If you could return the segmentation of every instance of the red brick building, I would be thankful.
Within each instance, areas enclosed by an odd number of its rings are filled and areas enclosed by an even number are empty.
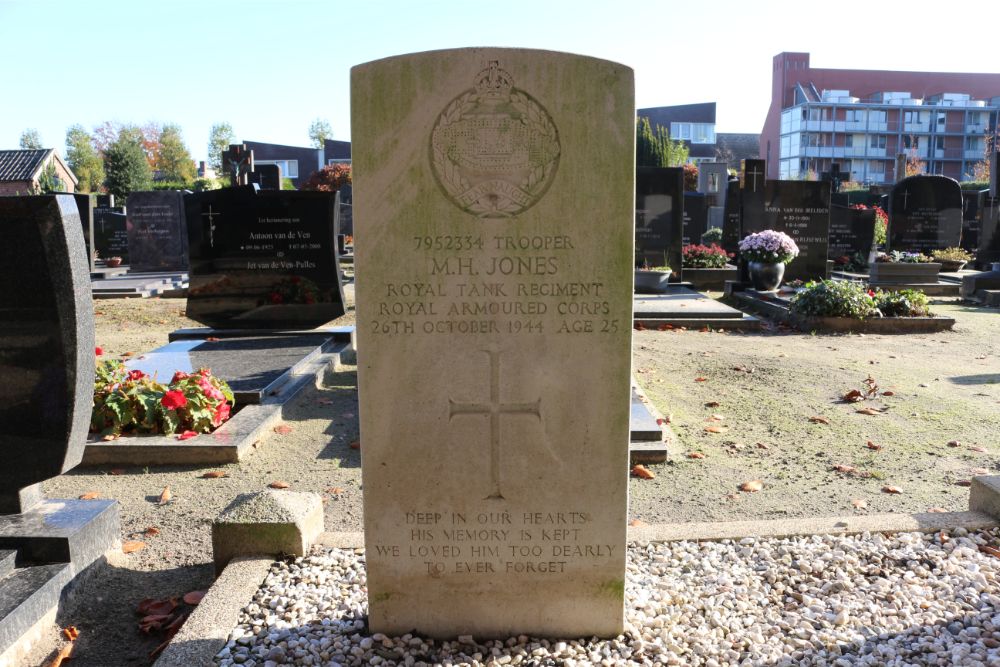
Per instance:
[[[54,149],[30,149],[26,150],[0,150],[0,195],[29,195],[39,187],[39,181],[47,167],[51,166],[54,174],[60,183],[59,191],[73,193],[79,180]]]
[[[942,174],[962,181],[970,178],[974,164],[983,158],[987,135],[997,136],[1000,107],[1000,74],[970,73],[947,73],[811,68],[809,53],[782,52],[773,58],[771,103],[760,137],[760,157],[767,160],[768,178],[796,179],[830,170],[831,163],[839,163],[842,172],[850,172],[852,180],[870,183],[893,183],[895,156],[902,152],[923,162],[927,173]]]

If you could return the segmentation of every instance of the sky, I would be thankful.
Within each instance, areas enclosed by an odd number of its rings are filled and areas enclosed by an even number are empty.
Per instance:
[[[216,122],[230,122],[238,139],[307,146],[309,123],[318,118],[329,121],[335,139],[350,140],[349,70],[354,65],[398,54],[467,46],[505,46],[565,51],[617,61],[635,69],[637,108],[716,101],[718,132],[760,132],[769,105],[772,57],[785,50],[810,52],[812,66],[827,68],[978,72],[1000,72],[1000,51],[983,2],[976,11],[935,1],[876,0],[861,3],[761,0],[612,1],[514,0],[488,3],[480,1],[390,0],[0,0],[0,148],[17,148],[20,135],[27,128],[37,129],[44,145],[65,154],[66,128],[79,123],[89,130],[103,122],[179,124],[194,159],[205,160],[210,127]]]

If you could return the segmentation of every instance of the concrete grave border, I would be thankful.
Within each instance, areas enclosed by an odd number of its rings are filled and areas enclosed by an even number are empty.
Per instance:
[[[970,490],[969,511],[937,513],[856,515],[841,517],[811,517],[790,519],[643,525],[629,527],[627,542],[642,544],[653,542],[738,540],[748,537],[779,538],[809,535],[851,535],[863,533],[932,532],[961,528],[973,530],[1000,527],[1000,476],[974,477]],[[230,562],[153,667],[213,667],[215,655],[223,649],[242,609],[249,604],[266,578],[274,559],[265,557],[237,557]],[[363,532],[325,532],[319,535],[314,545],[329,548],[364,549]]]

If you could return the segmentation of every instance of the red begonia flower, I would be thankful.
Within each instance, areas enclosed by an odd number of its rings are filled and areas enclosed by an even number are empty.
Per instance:
[[[161,404],[168,409],[175,409],[183,407],[187,404],[187,400],[183,392],[179,390],[173,390],[165,393],[161,400]]]

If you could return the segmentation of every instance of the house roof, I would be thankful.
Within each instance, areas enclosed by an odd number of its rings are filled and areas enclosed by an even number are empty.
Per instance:
[[[44,164],[48,155],[53,149],[32,149],[28,150],[0,150],[0,182],[23,181],[31,181]]]

